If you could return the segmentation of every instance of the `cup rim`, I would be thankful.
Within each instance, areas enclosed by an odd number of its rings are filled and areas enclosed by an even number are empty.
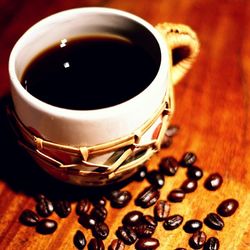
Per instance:
[[[42,111],[46,110],[46,112],[52,115],[59,117],[67,117],[78,120],[80,116],[91,120],[96,118],[101,119],[108,116],[113,116],[117,112],[125,112],[130,105],[133,109],[133,106],[138,97],[146,95],[154,87],[167,69],[166,65],[169,65],[169,58],[167,46],[165,41],[161,34],[149,23],[145,20],[138,16],[129,12],[112,8],[102,7],[82,7],[80,8],[75,8],[62,11],[56,13],[42,19],[30,27],[18,40],[14,46],[10,54],[8,68],[12,87],[14,87],[21,97],[26,100],[26,102],[33,106],[37,109]],[[131,98],[121,103],[111,106],[98,109],[86,110],[76,110],[70,109],[54,106],[43,101],[35,97],[28,92],[23,87],[16,74],[15,67],[16,57],[21,45],[25,40],[27,36],[47,23],[47,24],[54,19],[62,18],[63,15],[69,14],[74,12],[76,13],[109,13],[117,15],[131,19],[136,22],[142,25],[148,31],[153,35],[159,47],[161,58],[159,68],[154,78],[151,82],[143,91]]]

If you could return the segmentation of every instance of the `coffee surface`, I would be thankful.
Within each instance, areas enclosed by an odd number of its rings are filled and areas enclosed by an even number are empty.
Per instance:
[[[60,43],[56,44],[45,50],[32,60],[24,72],[21,81],[27,91],[37,98],[49,104],[59,107],[78,110],[90,110],[108,107],[121,103],[132,98],[141,92],[151,83],[158,71],[158,65],[147,51],[141,46],[128,40],[113,36],[99,36],[81,37],[69,40],[63,39]]]

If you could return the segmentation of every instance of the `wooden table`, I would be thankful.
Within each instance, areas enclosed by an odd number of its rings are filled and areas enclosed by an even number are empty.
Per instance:
[[[165,21],[188,24],[196,31],[201,43],[201,51],[192,69],[180,83],[175,87],[176,109],[172,123],[180,125],[180,132],[174,139],[174,143],[170,148],[161,150],[149,163],[149,168],[155,168],[162,157],[172,155],[179,159],[185,151],[195,151],[198,157],[197,164],[205,170],[204,178],[199,182],[198,190],[188,195],[182,203],[172,204],[171,213],[179,213],[183,215],[185,221],[192,218],[203,220],[207,213],[216,211],[217,205],[223,200],[231,197],[239,200],[240,207],[232,217],[225,218],[225,228],[221,231],[212,231],[204,225],[203,229],[209,236],[215,236],[219,238],[221,243],[221,249],[230,250],[243,249],[250,249],[250,170],[250,31],[250,0],[156,0],[152,1],[140,0],[108,0],[36,1],[3,0],[0,4],[0,30],[1,38],[0,49],[1,53],[0,62],[0,154],[1,158],[0,167],[0,249],[74,249],[72,239],[77,229],[81,229],[89,241],[91,237],[91,231],[83,228],[78,224],[74,209],[78,198],[87,192],[84,188],[71,187],[57,182],[48,176],[36,166],[28,156],[17,146],[7,123],[4,109],[9,93],[9,84],[7,68],[8,58],[11,49],[15,42],[26,29],[45,16],[68,8],[88,6],[100,6],[111,7],[129,11],[142,17],[154,25]],[[58,221],[58,229],[54,234],[49,236],[39,235],[34,229],[21,225],[17,220],[23,208],[35,209],[34,195],[41,192],[48,193],[52,196],[71,199],[73,211],[67,219],[59,219],[54,213],[51,217]],[[182,227],[173,231],[165,231],[159,222],[155,235],[160,241],[160,249],[167,249],[171,250],[177,247],[185,247],[190,250],[188,243],[189,235],[183,231]],[[153,214],[153,207],[143,210],[135,206],[133,199],[126,208],[120,209],[111,208],[108,202],[107,207],[109,213],[106,221],[110,227],[110,235],[105,241],[106,247],[115,237],[115,230],[121,223],[122,217],[129,211],[133,209],[141,210],[145,213]],[[203,186],[205,178],[212,172],[220,172],[224,178],[224,182],[221,188],[215,192],[209,192]],[[161,192],[161,198],[165,199],[169,191],[175,187],[179,187],[185,177],[185,171],[182,167],[175,177],[166,177],[166,183]],[[146,180],[141,183],[133,181],[122,188],[131,191],[134,197],[148,184]],[[133,245],[125,249],[134,249]]]

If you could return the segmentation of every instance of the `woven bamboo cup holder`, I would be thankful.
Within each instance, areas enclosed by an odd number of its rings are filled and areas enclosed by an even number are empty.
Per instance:
[[[166,23],[162,23],[154,26],[164,38],[169,49],[170,60],[173,64],[169,66],[172,82],[168,93],[154,114],[143,124],[132,133],[120,138],[100,144],[92,146],[86,146],[78,147],[59,144],[55,142],[45,140],[36,135],[22,123],[12,107],[9,107],[7,111],[13,128],[17,135],[19,144],[27,150],[44,169],[53,175],[64,181],[82,185],[92,185],[99,186],[114,183],[125,179],[135,173],[137,169],[145,163],[154,154],[160,150],[162,141],[174,111],[174,92],[173,87],[185,74],[190,69],[198,54],[199,50],[199,42],[195,33],[191,28],[185,25]],[[61,159],[54,157],[49,154],[51,150],[75,156],[78,160],[65,164]],[[161,121],[150,142],[145,143],[141,143],[141,138],[155,123],[159,118]],[[105,163],[95,163],[88,161],[92,157],[108,153],[113,153]]]

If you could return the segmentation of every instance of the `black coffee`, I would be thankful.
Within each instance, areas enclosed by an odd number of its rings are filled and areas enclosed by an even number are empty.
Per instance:
[[[32,95],[45,102],[63,108],[81,110],[97,109],[112,106],[123,102],[135,96],[145,89],[155,77],[159,66],[147,51],[141,46],[128,40],[112,36],[91,36],[89,37],[81,37],[76,39],[64,40],[47,49],[37,56],[28,66],[23,75],[21,81],[23,85]]]

